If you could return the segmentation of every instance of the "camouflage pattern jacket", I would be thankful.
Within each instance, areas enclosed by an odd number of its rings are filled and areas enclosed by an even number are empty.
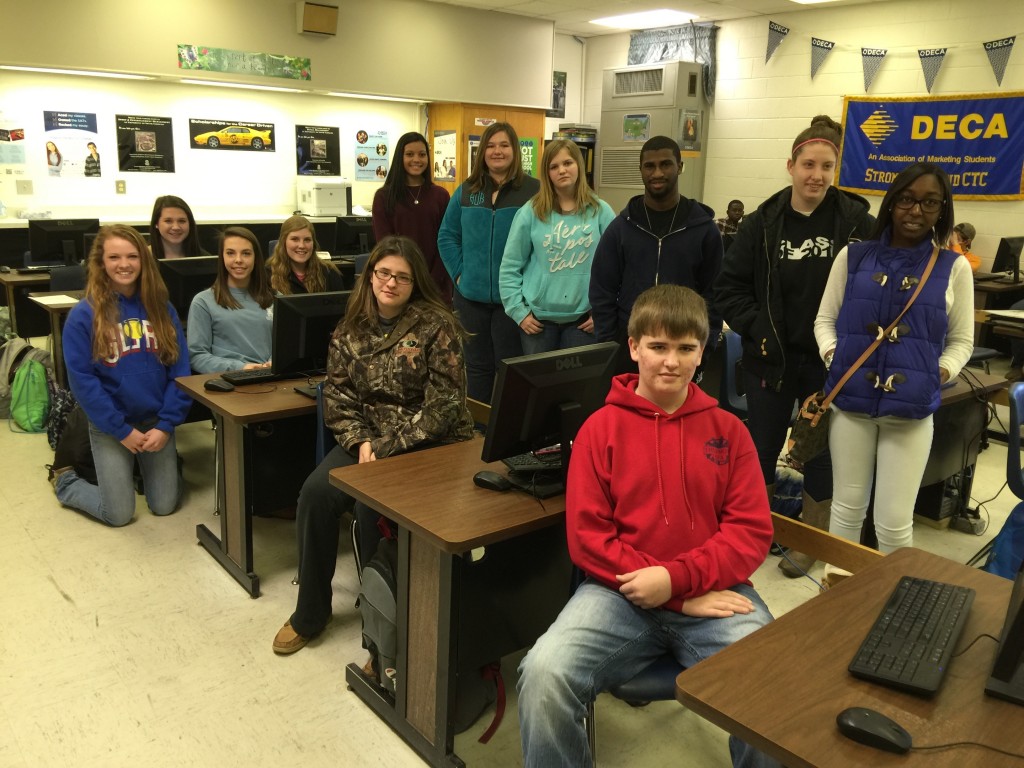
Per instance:
[[[472,437],[473,421],[466,404],[466,378],[462,342],[449,320],[425,303],[413,301],[406,308],[391,332],[386,336],[376,321],[363,320],[355,333],[343,331],[341,324],[332,337],[329,353],[327,379],[324,387],[325,421],[335,434],[338,443],[351,452],[357,452],[359,444],[369,441],[377,458],[403,453],[425,443],[453,443]]]

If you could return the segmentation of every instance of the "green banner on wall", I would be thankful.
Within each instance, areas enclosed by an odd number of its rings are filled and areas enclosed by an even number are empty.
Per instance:
[[[539,141],[535,138],[520,138],[520,143],[522,166],[525,173],[536,178],[537,177],[537,164],[539,163],[538,152],[538,147]]]
[[[311,62],[310,58],[254,52],[250,52],[199,45],[178,44],[178,64],[181,69],[263,76],[297,80],[311,80]]]

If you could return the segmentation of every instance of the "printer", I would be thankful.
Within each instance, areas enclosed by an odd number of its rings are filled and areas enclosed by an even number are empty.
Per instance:
[[[314,178],[298,177],[296,184],[296,209],[304,215],[311,217],[332,216],[348,216],[352,208],[351,185],[348,181],[334,182],[327,182]]]

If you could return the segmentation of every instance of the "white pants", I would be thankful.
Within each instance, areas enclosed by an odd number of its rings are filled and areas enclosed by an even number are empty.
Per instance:
[[[874,521],[879,550],[887,554],[899,548],[913,545],[913,510],[930,451],[933,435],[933,418],[911,419],[892,416],[872,417],[858,413],[840,411],[833,403],[829,439],[833,462],[833,497],[831,511],[830,533],[859,542],[874,480],[876,486],[874,502]]]

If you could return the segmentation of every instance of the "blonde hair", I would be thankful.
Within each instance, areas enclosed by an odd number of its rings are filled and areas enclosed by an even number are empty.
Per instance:
[[[309,229],[313,242],[313,253],[307,263],[304,284],[309,293],[324,292],[327,287],[327,270],[338,271],[332,263],[321,260],[316,254],[319,248],[314,227],[304,216],[294,215],[285,220],[281,227],[279,238],[272,254],[266,263],[270,271],[270,284],[272,289],[280,294],[289,295],[293,293],[289,278],[292,271],[292,265],[287,253],[286,241],[289,234],[305,229]]]
[[[546,143],[542,158],[539,175],[540,187],[538,192],[531,200],[532,207],[538,219],[546,222],[552,212],[560,212],[558,197],[549,173],[549,167],[559,152],[566,150],[577,165],[578,173],[574,193],[575,211],[581,215],[592,209],[596,213],[599,209],[598,199],[587,183],[582,153],[574,141],[563,139],[556,139]]]
[[[140,266],[136,287],[157,341],[156,356],[163,365],[170,366],[178,360],[180,353],[176,326],[168,308],[168,292],[158,270],[157,263],[142,237],[133,227],[117,224],[100,228],[87,259],[87,278],[85,298],[93,308],[92,351],[93,361],[110,357],[112,344],[122,335],[118,296],[104,266],[105,243],[111,239],[122,239],[131,243],[138,253]]]

